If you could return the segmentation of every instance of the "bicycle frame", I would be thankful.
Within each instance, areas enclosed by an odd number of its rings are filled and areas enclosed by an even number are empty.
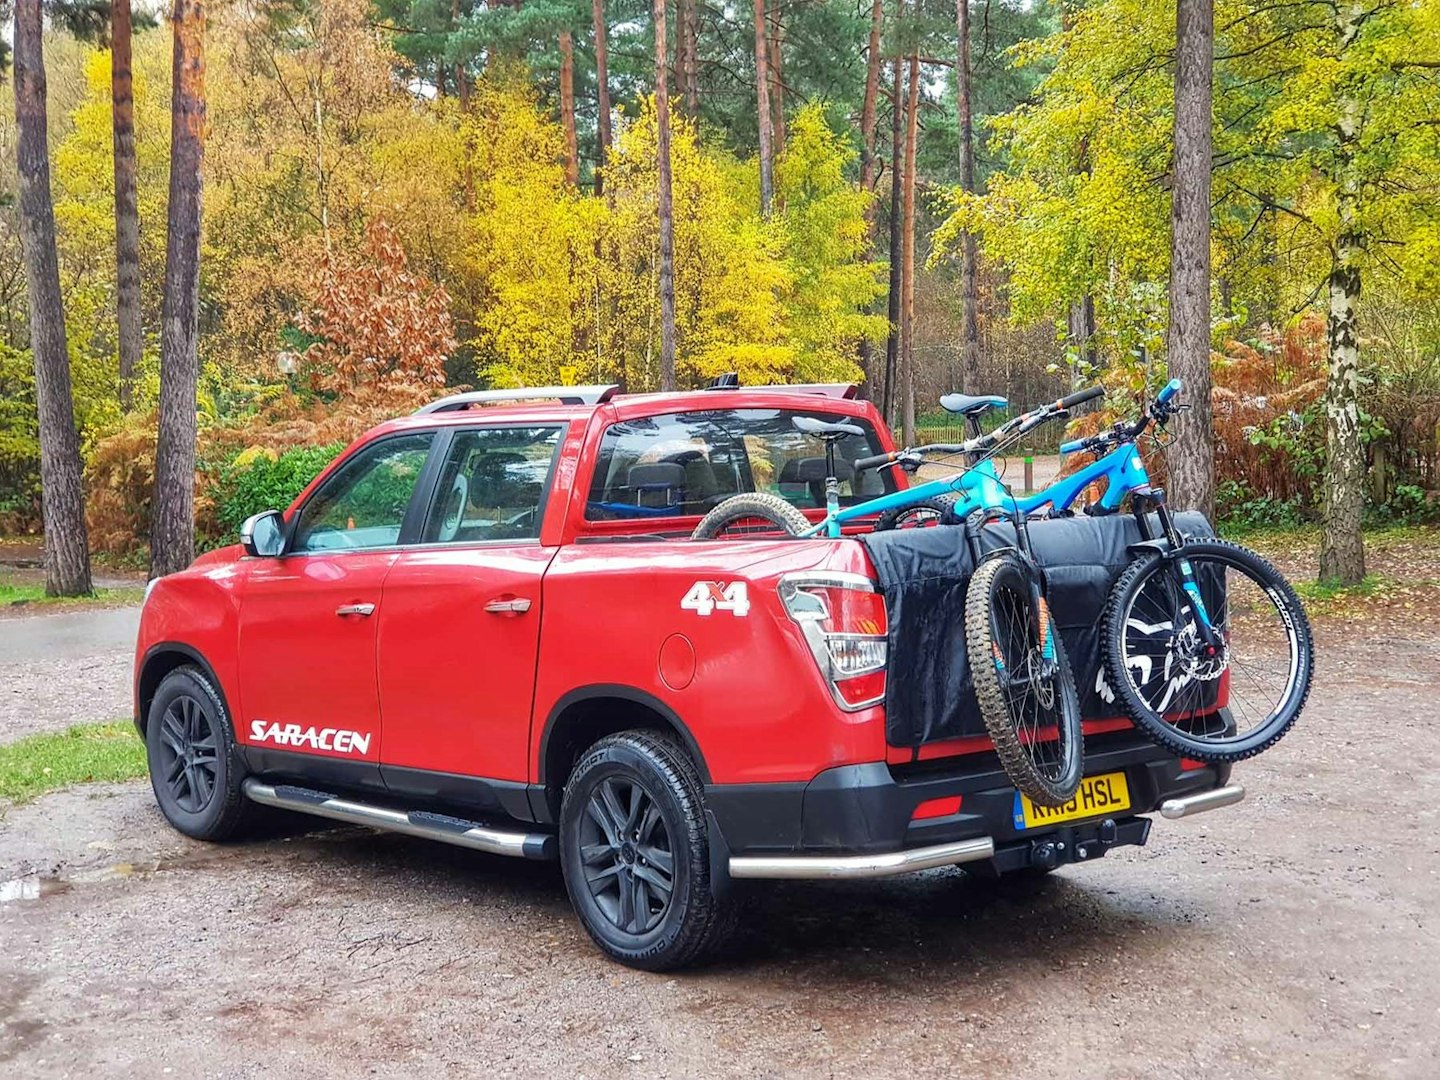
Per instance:
[[[986,459],[954,477],[932,481],[829,512],[822,521],[803,533],[802,537],[817,537],[840,538],[844,524],[892,509],[913,505],[931,497],[954,493],[965,495],[965,501],[956,511],[962,516],[977,509],[992,509],[1013,512],[1018,505],[1001,483],[991,460]]]

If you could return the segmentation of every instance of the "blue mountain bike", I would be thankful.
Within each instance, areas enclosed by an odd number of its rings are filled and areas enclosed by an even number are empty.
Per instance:
[[[1258,553],[1224,539],[1187,537],[1177,529],[1162,490],[1152,486],[1137,442],[1153,425],[1162,432],[1167,421],[1184,407],[1177,402],[1181,381],[1169,382],[1139,419],[1061,445],[1061,453],[1091,453],[1097,459],[1020,504],[1027,512],[1066,513],[1090,485],[1103,481],[1106,490],[1084,510],[1094,516],[1118,513],[1127,497],[1142,539],[1130,548],[1135,557],[1112,587],[1102,624],[1109,687],[1136,726],[1173,753],[1208,762],[1234,762],[1262,752],[1286,734],[1304,708],[1313,676],[1313,639],[1302,603],[1280,573]]]

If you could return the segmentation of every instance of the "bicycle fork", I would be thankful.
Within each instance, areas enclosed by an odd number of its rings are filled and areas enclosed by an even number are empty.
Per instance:
[[[1220,633],[1216,630],[1201,593],[1197,576],[1190,561],[1184,554],[1185,542],[1175,527],[1173,518],[1166,504],[1164,490],[1146,487],[1131,493],[1132,505],[1142,538],[1141,547],[1157,551],[1167,562],[1172,579],[1189,600],[1195,613],[1202,654],[1208,658],[1219,654],[1225,646]],[[1154,535],[1148,515],[1153,510],[1160,526],[1160,535]]]
[[[1029,607],[1035,618],[1035,639],[1038,649],[1038,662],[1029,672],[1010,672],[996,643],[993,659],[1002,685],[1008,687],[1020,683],[1034,683],[1055,678],[1059,668],[1054,625],[1046,599],[1042,572],[1034,561],[1031,551],[1027,522],[1023,513],[1012,514],[996,508],[974,510],[966,519],[965,534],[973,565],[978,567],[984,556],[980,544],[981,531],[991,517],[1009,517],[1016,530],[1016,552],[1026,571]]]

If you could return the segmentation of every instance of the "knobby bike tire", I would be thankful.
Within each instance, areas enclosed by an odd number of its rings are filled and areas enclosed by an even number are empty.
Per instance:
[[[783,498],[769,493],[747,493],[732,496],[711,509],[697,525],[691,538],[698,540],[715,539],[731,526],[747,520],[763,520],[787,535],[797,536],[810,528],[811,524],[804,514]]]
[[[1004,675],[997,658],[1014,651],[1012,642],[996,643],[1002,635],[997,631],[998,602],[1020,603],[1024,626],[1035,627],[1035,614],[1029,600],[1029,570],[1015,554],[1004,552],[985,558],[975,570],[967,591],[965,627],[967,651],[974,689],[983,720],[1006,774],[1035,804],[1053,807],[1065,805],[1076,793],[1083,775],[1083,740],[1077,688],[1058,632],[1051,626],[1058,667],[1051,686],[1055,702],[1045,720],[1055,723],[1057,760],[1053,769],[1041,770],[1030,746],[1040,747],[1051,740],[1035,740],[1025,717],[1019,714],[1023,704],[1003,684]]]
[[[903,524],[907,517],[925,513],[934,515],[935,521],[928,523],[933,525],[956,524],[959,520],[954,508],[962,501],[953,493],[929,497],[908,505],[889,509],[881,513],[876,520],[874,531],[887,531],[907,527],[921,527],[919,522],[911,526]]]
[[[1215,562],[1249,577],[1275,605],[1290,648],[1288,679],[1282,699],[1266,718],[1246,732],[1205,735],[1184,730],[1151,707],[1132,678],[1126,635],[1134,601],[1157,574],[1169,572],[1169,560],[1160,554],[1148,555],[1129,565],[1113,587],[1103,620],[1106,672],[1118,700],[1139,729],[1172,753],[1211,763],[1235,762],[1257,755],[1275,744],[1294,724],[1307,700],[1313,674],[1313,639],[1303,606],[1292,588],[1272,565],[1258,554],[1238,544],[1217,539],[1187,541],[1179,551],[1196,567]]]

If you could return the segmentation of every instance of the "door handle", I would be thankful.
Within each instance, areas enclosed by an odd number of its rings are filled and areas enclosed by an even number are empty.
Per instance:
[[[374,612],[376,605],[372,603],[354,603],[339,606],[336,610],[336,615],[342,617],[354,615],[363,616],[370,616]]]
[[[500,597],[487,602],[484,610],[491,613],[516,615],[528,612],[531,606],[531,599],[522,597]]]

